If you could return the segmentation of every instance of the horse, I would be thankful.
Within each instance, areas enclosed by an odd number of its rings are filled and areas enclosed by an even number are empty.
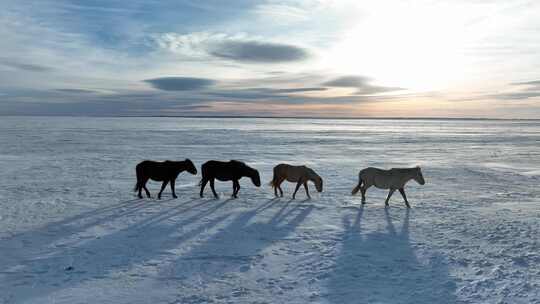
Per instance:
[[[167,184],[170,182],[173,197],[177,198],[175,191],[175,181],[177,177],[181,172],[186,171],[193,175],[197,175],[197,170],[192,161],[186,158],[184,161],[171,161],[167,160],[163,162],[159,162],[147,160],[140,162],[136,167],[137,182],[133,191],[138,191],[138,197],[142,199],[141,191],[144,189],[148,198],[151,198],[150,191],[146,188],[146,184],[149,179],[156,181],[163,181],[161,188],[158,194],[158,199],[161,199],[161,195]]]
[[[405,201],[407,208],[411,208],[406,196],[404,189],[405,184],[412,179],[421,185],[425,185],[425,181],[422,174],[421,169],[419,166],[412,168],[393,168],[389,170],[384,170],[372,167],[365,168],[359,172],[359,181],[357,186],[352,191],[352,195],[355,195],[360,189],[362,196],[362,204],[365,204],[365,193],[369,187],[374,186],[380,189],[389,189],[389,192],[385,202],[385,206],[389,206],[389,200],[393,193],[398,189]]]
[[[211,189],[216,199],[219,198],[215,190],[214,185],[215,179],[222,181],[228,181],[232,180],[233,184],[233,192],[232,197],[236,199],[240,188],[239,180],[243,177],[249,177],[255,186],[260,187],[261,184],[259,172],[255,169],[248,166],[241,161],[233,160],[226,162],[211,160],[202,165],[201,168],[202,178],[200,184],[200,196],[202,199],[204,188],[209,181]]]
[[[293,194],[293,199],[295,199],[296,194],[299,189],[300,185],[304,185],[305,190],[308,198],[311,198],[309,192],[307,182],[312,181],[315,185],[318,192],[322,192],[323,188],[323,181],[321,177],[313,170],[305,166],[294,166],[287,164],[279,164],[273,168],[273,178],[270,184],[274,189],[275,196],[278,197],[278,193],[277,190],[279,189],[281,198],[283,195],[283,191],[281,187],[281,183],[285,180],[297,183],[295,190]]]

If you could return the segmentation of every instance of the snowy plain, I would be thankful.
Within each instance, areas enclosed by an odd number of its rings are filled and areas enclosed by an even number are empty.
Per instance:
[[[398,303],[540,303],[540,121],[414,120],[387,120],[243,119],[0,117],[0,303]],[[238,199],[231,199],[232,183],[216,183],[220,199],[213,199],[208,188],[204,199],[198,198],[198,176],[182,173],[177,180],[178,200],[172,198],[168,187],[162,200],[136,198],[132,191],[135,181],[134,166],[142,160],[181,160],[189,157],[198,167],[207,160],[239,159],[260,170],[263,185],[259,189],[243,178]],[[359,196],[350,196],[360,169],[369,166],[388,168],[421,165],[427,183],[423,187],[411,181],[406,190],[412,208],[407,211],[399,194],[393,196],[389,208],[384,208],[385,190],[369,189],[367,204],[362,207]],[[317,195],[312,185],[312,200],[306,200],[302,188],[295,201],[290,200],[294,184],[285,185],[285,198],[275,199],[269,184],[273,166],[281,162],[309,165],[323,177],[325,190]],[[160,184],[151,181],[149,187],[155,198]]]

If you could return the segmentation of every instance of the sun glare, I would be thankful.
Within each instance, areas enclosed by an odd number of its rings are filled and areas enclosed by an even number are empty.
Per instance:
[[[433,7],[425,8],[403,5],[403,7],[391,10],[381,9],[359,18],[359,23],[344,35],[341,42],[331,51],[326,59],[326,65],[340,73],[368,75],[381,84],[403,87],[413,91],[420,91],[440,89],[450,86],[454,80],[459,79],[465,64],[463,49],[466,40],[464,28],[466,21],[455,8],[445,7]]]

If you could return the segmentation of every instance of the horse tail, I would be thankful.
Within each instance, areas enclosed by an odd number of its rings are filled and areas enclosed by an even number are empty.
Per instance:
[[[139,183],[137,182],[134,187],[133,190],[135,193],[137,191],[139,187]]]
[[[269,186],[276,187],[277,185],[277,179],[278,179],[276,174],[274,174],[272,179],[269,183]]]
[[[357,186],[352,190],[351,194],[354,195],[359,191],[363,183],[364,183],[362,179],[360,178],[359,177],[359,181]]]

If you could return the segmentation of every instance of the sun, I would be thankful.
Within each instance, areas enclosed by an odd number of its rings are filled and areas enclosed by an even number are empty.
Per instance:
[[[466,19],[460,11],[452,7],[438,6],[429,6],[423,7],[404,4],[391,10],[385,9],[375,10],[361,17],[356,25],[345,33],[332,49],[326,53],[325,60],[326,66],[333,69],[338,73],[346,74],[363,75],[373,78],[375,82],[385,85],[404,87],[412,91],[424,91],[444,89],[461,79],[466,66],[465,50],[467,38]]]

